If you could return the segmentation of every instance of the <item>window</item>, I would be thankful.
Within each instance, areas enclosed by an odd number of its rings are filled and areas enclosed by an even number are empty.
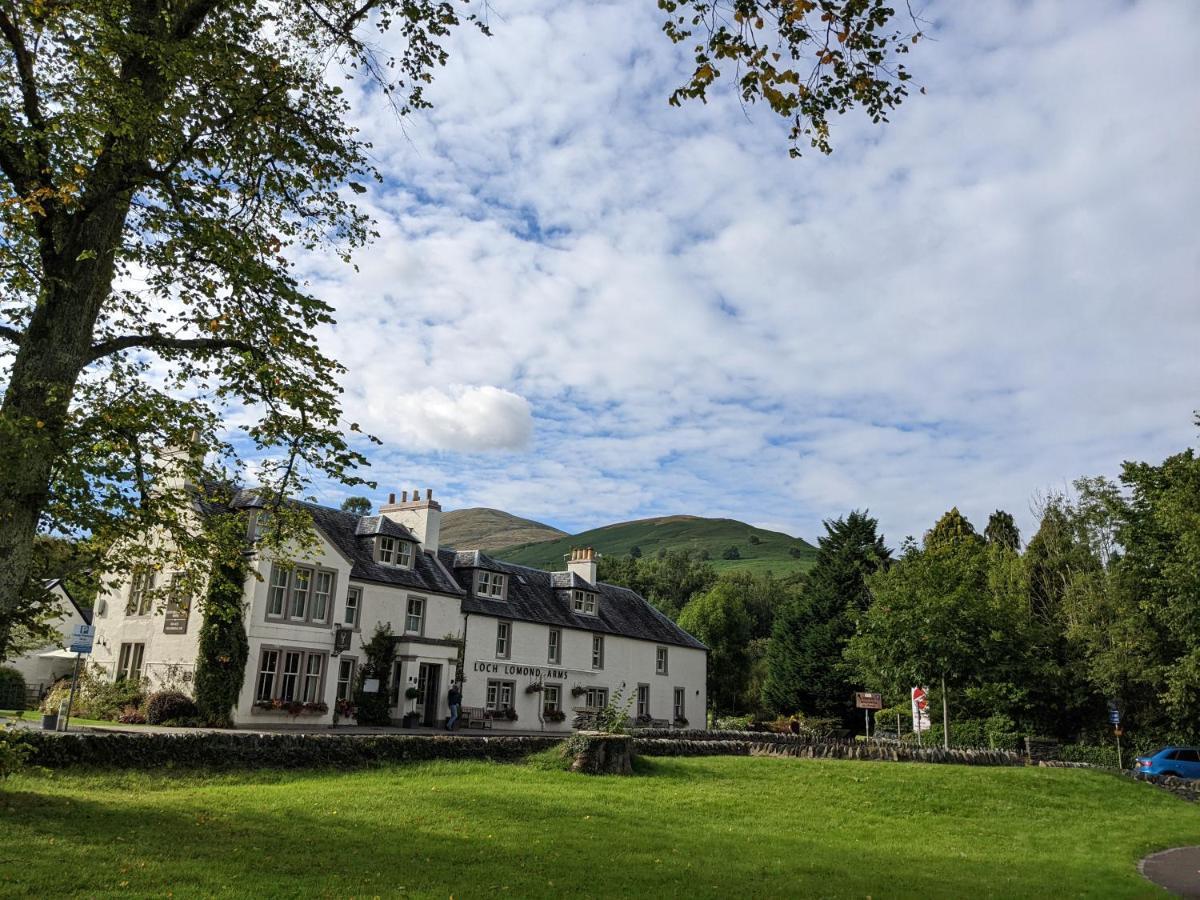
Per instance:
[[[323,624],[327,622],[334,592],[334,572],[321,570],[316,572],[314,583],[312,603],[312,614],[311,619],[314,624]]]
[[[510,681],[500,681],[490,680],[487,682],[486,703],[487,709],[495,711],[503,711],[512,707],[515,683]]]
[[[579,590],[572,590],[573,607],[575,611],[590,615],[596,615],[596,594],[591,592]]]
[[[272,570],[268,599],[267,616],[279,618],[283,617],[288,593],[290,571],[276,564]]]
[[[263,650],[261,658],[255,696],[256,701],[268,701],[273,698],[278,664],[278,651],[272,650]]]
[[[296,700],[298,696],[298,685],[304,653],[297,651],[288,651],[284,653],[283,668],[278,697],[283,700],[288,701]]]
[[[674,691],[673,714],[674,720],[678,721],[685,718],[685,690],[681,687],[675,687]]]
[[[411,596],[408,599],[406,622],[405,631],[418,634],[423,634],[423,626],[425,599]]]
[[[656,674],[663,675],[668,675],[668,648],[660,646],[656,648]]]
[[[387,564],[394,564],[396,558],[397,542],[395,538],[384,536],[379,536],[377,543],[377,553],[379,562]]]
[[[646,684],[639,684],[637,691],[637,708],[636,715],[639,717],[649,717],[650,687]]]
[[[602,709],[608,705],[608,692],[607,688],[588,688],[585,695],[586,706],[590,709]]]
[[[154,570],[145,566],[138,566],[133,570],[126,610],[126,614],[130,616],[143,616],[151,613],[152,603],[151,593],[154,589],[156,574]]]
[[[550,713],[555,713],[560,711],[560,693],[561,689],[559,685],[549,684],[545,684],[542,692],[543,704],[543,715]]]
[[[404,568],[411,568],[413,560],[413,543],[388,536],[379,536],[377,545],[379,562]]]
[[[317,654],[309,654],[306,659],[305,672],[302,689],[302,701],[306,703],[318,703],[321,699],[320,687],[324,656]]]
[[[291,581],[291,604],[289,612],[289,619],[304,621],[308,615],[308,607],[312,576],[311,570],[298,568],[293,571]]]
[[[348,590],[343,621],[345,625],[357,628],[359,624],[359,619],[361,606],[362,592],[362,588],[352,587]]]
[[[497,572],[479,571],[477,575],[476,592],[478,596],[489,597],[503,599],[505,592],[505,576]]]
[[[511,636],[512,624],[509,622],[502,621],[497,623],[497,631],[496,654],[497,658],[509,658],[511,649]]]
[[[313,650],[265,649],[261,651],[254,696],[256,703],[267,703],[277,700],[287,702],[320,703],[323,699],[323,681],[326,653]],[[345,660],[352,663],[348,675],[353,676],[353,660]]]
[[[548,662],[552,664],[561,664],[561,630],[553,628],[549,630],[548,639]]]
[[[336,693],[336,700],[347,700],[351,698],[356,662],[353,658],[344,658],[339,659],[339,664]]]
[[[306,567],[287,568],[281,565],[273,565],[268,590],[266,617],[269,621],[286,619],[290,622],[322,626],[329,622],[336,586],[336,572]]]
[[[1200,762],[1200,751],[1189,749],[1176,750],[1170,758],[1179,761],[1196,763],[1194,762]]]
[[[601,635],[593,635],[592,656],[592,669],[604,669],[604,637]]]
[[[136,681],[140,680],[145,647],[145,643],[122,643],[120,648],[116,676],[116,680],[127,680]]]

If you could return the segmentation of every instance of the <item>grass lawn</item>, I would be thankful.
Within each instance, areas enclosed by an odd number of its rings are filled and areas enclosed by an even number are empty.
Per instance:
[[[0,896],[424,896],[869,897],[1166,897],[1137,874],[1135,864],[1142,854],[1200,840],[1200,808],[1148,786],[1089,771],[748,758],[643,759],[634,778],[589,778],[531,764],[431,763],[341,774],[264,772],[231,775],[54,773],[16,776],[0,787]]]

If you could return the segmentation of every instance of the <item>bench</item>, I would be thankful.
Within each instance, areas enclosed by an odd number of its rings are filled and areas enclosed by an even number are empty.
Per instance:
[[[478,707],[472,707],[462,706],[460,714],[460,721],[465,723],[467,728],[474,728],[491,729],[493,724],[493,711]]]

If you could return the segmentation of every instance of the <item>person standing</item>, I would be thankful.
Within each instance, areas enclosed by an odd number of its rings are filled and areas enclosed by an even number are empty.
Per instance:
[[[448,694],[450,714],[446,727],[447,730],[454,730],[455,725],[460,716],[461,702],[462,695],[458,682],[452,682]]]

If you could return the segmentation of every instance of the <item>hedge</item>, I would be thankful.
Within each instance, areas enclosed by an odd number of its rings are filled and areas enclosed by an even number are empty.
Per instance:
[[[28,763],[54,769],[73,766],[117,767],[127,769],[149,769],[187,767],[235,769],[246,768],[271,768],[358,767],[381,763],[437,760],[478,759],[498,761],[519,759],[562,743],[562,737],[511,737],[477,738],[442,736],[280,734],[221,732],[127,734],[123,733],[63,733],[31,731],[24,734],[34,751]]]

